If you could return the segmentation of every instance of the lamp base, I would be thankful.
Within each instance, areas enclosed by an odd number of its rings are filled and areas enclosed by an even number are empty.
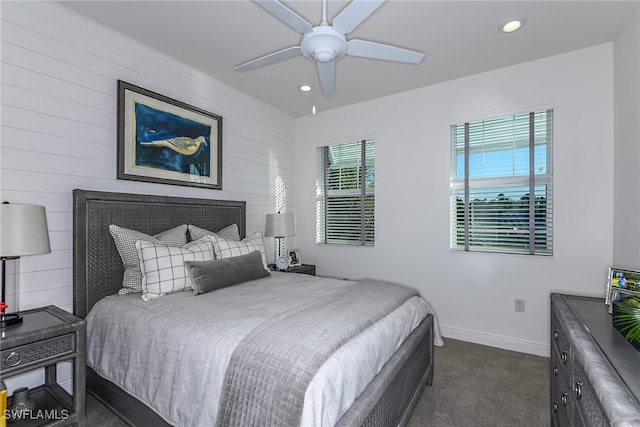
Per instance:
[[[0,328],[4,328],[12,325],[17,324],[22,322],[22,317],[16,313],[6,313],[8,314],[3,313],[0,317]]]

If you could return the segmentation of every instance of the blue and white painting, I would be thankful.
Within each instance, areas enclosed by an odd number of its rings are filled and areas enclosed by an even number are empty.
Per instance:
[[[212,113],[185,103],[122,81],[118,79],[118,179],[141,181],[164,184],[182,185],[222,190],[222,117]]]
[[[134,164],[139,167],[155,169],[170,172],[176,172],[207,177],[211,176],[211,141],[212,129],[211,125],[203,123],[160,109],[136,101],[134,105],[135,123],[135,153]]]

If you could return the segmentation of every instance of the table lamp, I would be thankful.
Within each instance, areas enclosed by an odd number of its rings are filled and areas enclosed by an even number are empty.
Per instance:
[[[293,214],[284,212],[285,213],[268,214],[266,215],[265,230],[265,237],[275,237],[277,241],[277,257],[282,256],[281,249],[282,246],[281,241],[284,237],[295,235],[294,221]]]
[[[5,302],[6,282],[6,261],[12,259],[16,259],[22,256],[49,253],[50,249],[49,238],[44,206],[20,204],[11,204],[5,202],[0,205],[0,257],[2,264],[2,300],[0,304],[0,328],[20,323],[23,318],[16,313],[4,313],[8,307]]]

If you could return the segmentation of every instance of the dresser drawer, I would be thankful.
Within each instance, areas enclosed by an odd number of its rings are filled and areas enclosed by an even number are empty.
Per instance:
[[[605,415],[598,398],[584,371],[582,364],[575,356],[572,359],[573,380],[571,386],[571,392],[576,402],[577,406],[585,421],[585,425],[592,426],[607,426],[611,424]]]
[[[563,393],[569,393],[571,388],[570,387],[570,381],[569,372],[560,360],[556,352],[553,352],[551,359],[552,380],[559,385],[559,390]]]
[[[561,399],[562,393],[559,386],[557,382],[552,382],[551,387],[551,417],[553,426],[562,427],[569,427],[570,425],[568,414],[567,407],[563,406]]]
[[[75,352],[74,343],[74,334],[68,334],[61,336],[43,340],[21,346],[5,349],[0,352],[0,366],[2,371],[9,373],[14,369],[18,369],[27,366],[33,365],[64,355]]]
[[[551,322],[551,331],[552,341],[555,345],[558,350],[558,354],[561,356],[563,364],[566,364],[568,362],[569,350],[570,347],[568,338],[557,317],[553,311]]]
[[[554,425],[563,426],[570,426],[569,419],[570,410],[572,406],[569,383],[570,385],[569,375],[556,350],[552,349],[551,356],[551,406],[552,419],[554,419]]]

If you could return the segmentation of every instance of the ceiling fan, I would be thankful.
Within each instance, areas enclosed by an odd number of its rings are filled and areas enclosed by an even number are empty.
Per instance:
[[[364,40],[356,39],[347,40],[345,35],[352,31],[371,15],[386,0],[353,0],[333,19],[333,25],[328,24],[326,15],[327,11],[327,0],[322,0],[322,21],[320,25],[315,27],[286,6],[277,0],[256,0],[257,4],[289,26],[303,35],[301,44],[297,46],[292,46],[236,66],[234,70],[241,72],[247,71],[300,55],[312,61],[316,62],[321,89],[324,96],[330,96],[334,94],[335,86],[335,62],[346,55],[384,60],[418,64],[426,56],[422,53],[393,46]]]

